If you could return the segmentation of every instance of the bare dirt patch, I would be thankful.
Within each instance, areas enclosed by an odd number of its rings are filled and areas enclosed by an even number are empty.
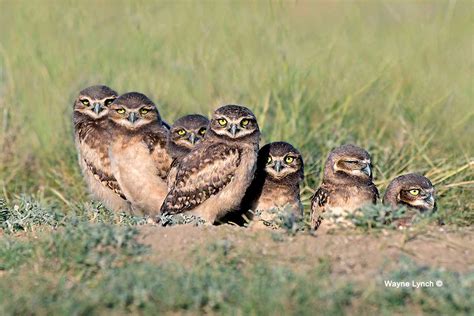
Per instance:
[[[249,229],[227,225],[212,227],[196,227],[188,225],[166,227],[146,226],[141,228],[140,241],[151,246],[150,260],[156,263],[178,263],[191,266],[193,256],[204,253],[214,243],[224,243],[229,246],[229,252],[242,257],[242,261],[258,262],[260,260],[266,260],[278,265],[286,266],[294,270],[303,272],[314,267],[318,261],[329,260],[333,276],[346,276],[356,279],[364,279],[373,277],[388,269],[395,268],[403,256],[409,257],[417,263],[425,266],[445,269],[449,271],[465,272],[474,270],[474,230],[470,228],[456,229],[434,227],[416,231],[379,230],[371,232],[364,232],[356,230],[348,230],[322,231],[315,234],[299,233],[292,237],[282,232],[265,230],[253,231]]]

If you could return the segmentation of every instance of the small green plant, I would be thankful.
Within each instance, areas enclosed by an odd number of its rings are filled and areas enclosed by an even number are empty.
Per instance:
[[[253,221],[257,222],[261,222],[264,226],[275,229],[282,229],[289,235],[295,235],[297,232],[307,230],[306,224],[305,224],[303,216],[296,216],[290,206],[286,206],[282,208],[274,208],[265,212],[255,211]],[[253,222],[249,222],[250,227]]]
[[[55,261],[58,269],[71,270],[69,269],[80,270],[87,275],[97,272],[98,270],[107,269],[121,265],[126,261],[140,256],[146,252],[147,247],[137,242],[136,239],[138,232],[135,228],[127,226],[123,227],[106,224],[92,224],[84,222],[80,222],[75,225],[68,225],[61,231],[55,232],[46,239],[43,249],[44,256],[50,260]]]
[[[90,201],[91,202],[84,203],[70,210],[67,214],[67,222],[89,222],[94,223],[115,224],[127,226],[134,226],[147,224],[152,219],[147,216],[137,216],[129,213],[112,211],[103,206],[100,202]]]
[[[185,214],[162,214],[158,216],[157,221],[161,226],[171,226],[185,224],[189,224],[195,226],[200,226],[205,224],[206,222],[201,218],[197,216]]]
[[[30,231],[39,226],[47,226],[53,228],[59,227],[64,217],[64,215],[52,209],[48,209],[35,200],[30,197],[23,196],[12,206],[8,206],[4,200],[0,200],[0,228],[10,233],[15,231],[22,230]]]
[[[341,214],[335,214],[329,213],[323,214],[325,220],[333,222],[337,224],[346,225],[350,224],[365,230],[386,228],[391,229],[396,229],[400,227],[416,226],[421,223],[432,222],[437,221],[438,217],[432,213],[420,213],[402,206],[398,208],[393,209],[384,205],[379,204],[377,205],[369,205],[365,206],[353,213]]]
[[[406,215],[406,208],[403,207],[393,210],[383,205],[369,205],[362,208],[354,213],[347,214],[347,218],[357,227],[360,227],[365,229],[382,228],[397,228],[396,224],[397,220],[404,218]]]
[[[35,197],[23,195],[8,206],[4,200],[0,200],[0,229],[6,232],[12,233],[16,231],[31,231],[37,229],[53,229],[70,224],[75,224],[83,222],[110,224],[117,224],[123,226],[134,226],[147,224],[150,219],[145,216],[137,216],[122,212],[116,212],[106,209],[101,203],[95,202],[84,203],[71,208],[66,212],[60,211],[60,207],[54,203],[50,204],[40,203]]]

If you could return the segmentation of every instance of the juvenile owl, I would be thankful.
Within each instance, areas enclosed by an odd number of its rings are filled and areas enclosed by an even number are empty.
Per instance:
[[[394,209],[398,206],[407,206],[409,210],[405,219],[400,220],[399,223],[402,226],[408,225],[412,218],[418,213],[423,213],[436,210],[435,194],[435,190],[431,182],[427,177],[412,173],[396,177],[396,178],[391,181],[386,191],[382,202]]]
[[[193,114],[191,115],[187,115],[177,119],[171,127],[168,139],[168,151],[173,159],[179,158],[190,152],[205,136],[209,120],[204,116],[197,114]]]
[[[153,102],[143,94],[136,92],[131,92],[122,95],[111,104],[109,116],[112,140],[109,150],[112,172],[117,180],[124,195],[131,203],[134,212],[150,215],[156,215],[159,211],[162,203],[167,193],[166,179],[172,160],[166,149],[168,130],[163,124],[158,110]]]
[[[94,199],[101,201],[108,209],[127,211],[131,208],[111,172],[110,161],[108,153],[108,148],[111,138],[109,131],[109,123],[108,118],[109,108],[111,104],[118,96],[117,92],[106,86],[98,85],[86,88],[80,92],[74,103],[73,119],[75,136],[75,143],[78,153],[78,159],[81,169],[89,190]]]
[[[169,189],[173,185],[177,170],[178,160],[191,151],[197,144],[201,142],[205,135],[209,124],[208,118],[198,114],[193,114],[184,116],[175,121],[175,123],[171,126],[167,144],[168,152],[173,159],[170,171],[168,175],[167,181]]]
[[[368,152],[361,148],[351,144],[347,144],[334,149],[328,156],[324,169],[322,184],[316,191],[312,198],[312,211],[311,220],[313,229],[317,229],[320,225],[322,218],[322,213],[327,212],[338,216],[345,215],[352,213],[364,205],[372,203],[376,204],[378,197],[378,191],[372,180],[371,158]]]
[[[270,212],[274,208],[289,209],[297,218],[301,218],[303,214],[303,207],[300,200],[300,185],[304,179],[304,165],[302,157],[298,150],[294,148],[291,144],[284,142],[273,142],[261,148],[258,155],[257,166],[255,177],[244,198],[243,207],[246,210],[261,211],[260,218],[268,221],[275,215]]]
[[[239,209],[244,195],[253,178],[256,166],[260,135],[259,127],[255,116],[248,108],[236,105],[226,105],[214,111],[205,139],[179,161],[176,176],[161,209],[161,214],[171,214],[184,213],[200,217],[209,223],[214,223],[228,213]]]

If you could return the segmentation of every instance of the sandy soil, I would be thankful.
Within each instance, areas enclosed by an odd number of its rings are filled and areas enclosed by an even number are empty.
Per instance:
[[[198,227],[187,225],[169,227],[145,226],[141,228],[141,242],[151,246],[151,261],[158,263],[166,263],[179,262],[183,264],[191,263],[190,256],[214,243],[224,243],[230,246],[230,252],[243,257],[242,261],[270,260],[276,265],[290,266],[293,270],[305,271],[312,268],[318,260],[330,260],[332,272],[335,276],[349,276],[355,279],[365,279],[379,274],[383,271],[395,268],[402,256],[407,256],[422,265],[460,272],[474,271],[474,229],[468,228],[451,230],[447,228],[434,227],[418,231],[407,231],[380,230],[369,233],[353,230],[320,231],[313,235],[302,233],[292,236],[269,230],[255,230],[227,225]]]

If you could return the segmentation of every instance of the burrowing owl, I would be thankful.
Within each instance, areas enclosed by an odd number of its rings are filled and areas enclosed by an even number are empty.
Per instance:
[[[395,208],[398,206],[406,206],[411,210],[423,213],[436,210],[435,195],[435,190],[431,182],[427,177],[412,173],[396,177],[396,178],[391,181],[386,191],[383,199],[383,203],[390,206],[391,208]],[[400,225],[404,225],[409,223],[411,219],[417,213],[407,212],[407,216],[399,222]]]
[[[166,179],[172,160],[168,154],[166,148],[168,129],[164,127],[158,110],[152,101],[141,93],[131,92],[122,95],[111,104],[109,116],[111,127],[112,141],[109,151],[111,162],[112,171],[120,186],[124,195],[132,204],[133,210],[149,215],[157,214],[166,195],[167,191]]]
[[[184,116],[175,121],[173,125],[171,126],[167,144],[168,152],[174,160],[168,175],[168,186],[171,187],[176,177],[177,167],[179,162],[178,160],[191,151],[205,136],[209,122],[207,117],[197,114],[193,114]]]
[[[110,104],[118,97],[118,93],[106,86],[100,85],[89,87],[81,91],[74,103],[74,109],[73,118],[75,133],[75,142],[78,152],[78,160],[90,192],[94,198],[100,201],[107,207],[114,210],[123,210],[128,211],[131,207],[120,190],[116,180],[112,175],[108,153],[108,148],[111,137],[109,130],[108,114]]]
[[[244,195],[252,180],[256,166],[260,135],[258,124],[254,114],[246,107],[235,105],[226,105],[216,110],[212,117],[205,139],[179,161],[175,180],[165,200],[161,209],[162,214],[168,214],[185,213],[198,216],[210,223],[214,223],[228,213],[239,209]]]
[[[378,191],[372,180],[371,158],[368,152],[361,148],[353,145],[348,144],[339,147],[333,150],[329,155],[325,165],[323,178],[321,186],[317,189],[312,199],[312,212],[311,219],[313,228],[317,229],[321,223],[322,213],[328,211],[332,214],[339,216],[348,214],[367,204],[376,203],[378,198]]]
[[[258,154],[257,167],[254,180],[248,189],[243,204],[243,210],[262,211],[259,218],[265,221],[271,220],[274,215],[270,211],[275,208],[288,209],[299,219],[303,214],[303,207],[300,200],[300,184],[304,179],[304,165],[302,157],[298,150],[294,148],[291,144],[284,142],[275,142],[266,145],[260,149]]]
[[[183,156],[191,151],[203,138],[206,132],[209,121],[207,117],[197,114],[190,115],[187,115],[177,119],[171,127],[170,133],[168,137],[168,151],[174,160],[175,159]]]

